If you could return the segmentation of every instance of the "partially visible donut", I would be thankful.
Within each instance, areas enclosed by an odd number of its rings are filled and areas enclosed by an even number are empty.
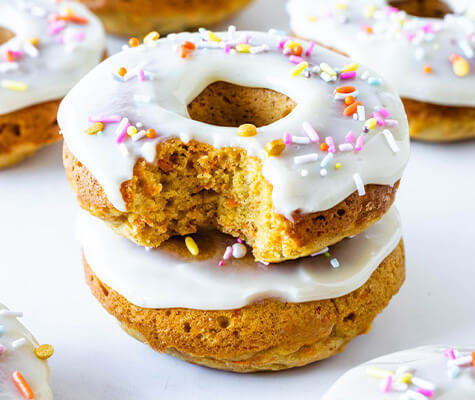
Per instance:
[[[408,116],[411,136],[416,139],[431,141],[451,141],[475,138],[475,8],[473,2],[462,0],[362,0],[331,2],[323,0],[310,1],[304,0],[290,0],[288,4],[291,27],[294,33],[301,37],[318,41],[349,55],[373,68],[389,81],[401,95]]]

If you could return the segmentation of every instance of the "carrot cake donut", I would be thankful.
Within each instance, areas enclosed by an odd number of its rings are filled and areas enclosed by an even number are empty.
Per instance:
[[[53,354],[53,348],[49,345],[40,345],[31,334],[16,318],[23,316],[21,312],[11,311],[0,303],[0,399],[17,400],[31,399],[42,400],[52,400],[52,394],[49,384],[49,368],[46,360]]]
[[[369,331],[373,320],[387,305],[393,295],[397,293],[405,278],[405,265],[399,218],[396,209],[391,209],[382,219],[362,233],[339,243],[319,255],[286,262],[270,268],[255,261],[244,244],[216,231],[200,233],[186,238],[171,238],[158,248],[147,251],[115,233],[103,222],[83,211],[79,223],[79,238],[83,249],[86,280],[93,293],[106,310],[118,320],[126,332],[159,352],[165,352],[190,362],[215,368],[239,372],[285,369],[304,365],[340,353],[353,338]]]
[[[424,400],[428,399],[439,400],[467,400],[475,398],[475,346],[471,347],[426,346],[386,355],[365,363],[350,370],[341,377],[322,398],[322,400],[346,400],[350,398],[356,399],[375,400],[385,399],[390,400]]]
[[[366,229],[390,208],[409,155],[409,140],[407,120],[399,97],[374,73],[333,52],[310,43],[295,41],[277,33],[237,32],[231,27],[228,32],[216,34],[212,32],[174,34],[158,41],[152,33],[142,45],[129,48],[105,61],[84,78],[65,98],[60,108],[58,119],[65,141],[64,162],[68,178],[81,206],[106,221],[118,232],[142,246],[157,247],[171,236],[189,234],[210,226],[247,241],[257,259],[266,262],[279,262],[308,255]]]
[[[17,163],[43,146],[60,140],[59,130],[56,121],[56,116],[60,100],[72,86],[100,61],[104,53],[105,39],[103,29],[98,19],[83,6],[75,3],[65,2],[58,3],[46,0],[0,0],[0,167],[4,167]]]
[[[86,5],[99,16],[108,32],[112,34],[129,36],[142,35],[154,30],[164,33],[180,31],[201,26],[208,26],[219,22],[230,16],[251,2],[251,0],[172,0],[75,0]]]
[[[362,0],[324,1],[290,0],[288,4],[291,28],[296,35],[319,42],[344,53],[366,64],[380,73],[401,95],[409,120],[411,136],[416,139],[431,141],[450,141],[475,138],[475,7],[473,1],[459,0]]]

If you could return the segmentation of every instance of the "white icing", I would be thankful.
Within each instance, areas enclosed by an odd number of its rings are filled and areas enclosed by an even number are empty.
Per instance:
[[[291,213],[298,209],[305,213],[328,209],[341,201],[356,190],[352,174],[359,173],[364,183],[393,185],[401,176],[409,156],[409,141],[407,120],[399,97],[384,84],[376,87],[361,79],[326,83],[316,74],[307,79],[303,76],[293,77],[289,73],[294,66],[277,46],[282,36],[255,32],[237,32],[234,37],[246,37],[254,47],[267,46],[270,50],[259,54],[228,54],[215,42],[201,42],[200,35],[187,33],[172,35],[154,44],[126,50],[106,60],[85,77],[64,99],[60,108],[58,119],[65,140],[72,153],[84,164],[100,183],[110,201],[117,209],[125,211],[125,205],[119,189],[121,184],[132,177],[134,164],[140,156],[151,162],[155,155],[155,144],[170,137],[178,137],[186,142],[192,138],[218,147],[232,146],[244,148],[248,154],[262,158],[264,176],[273,186],[273,203],[276,211],[290,218]],[[269,125],[261,127],[255,137],[239,137],[235,127],[220,127],[192,120],[188,117],[187,106],[207,85],[220,80],[250,87],[265,87],[286,94],[298,104],[288,116]],[[389,110],[390,118],[400,123],[390,129],[400,150],[394,154],[383,133],[384,127],[378,127],[364,135],[365,145],[359,153],[352,151],[340,152],[337,145],[344,142],[348,131],[353,130],[357,136],[361,134],[364,122],[343,115],[344,105],[343,100],[334,100],[333,91],[341,85],[354,85],[369,116],[376,106],[384,106]],[[332,135],[338,150],[326,169],[326,176],[320,173],[321,163],[326,155],[316,143],[291,145],[278,157],[268,157],[264,150],[266,144],[288,132],[295,136],[307,136],[301,125],[306,121],[317,131],[322,141]],[[91,125],[87,118],[98,115],[102,116],[119,115],[134,123],[141,122],[145,129],[152,128],[159,132],[156,139],[127,140],[125,144],[127,152],[115,142],[118,123],[107,123],[102,135],[88,135],[83,132]],[[317,46],[308,59],[310,67],[325,62],[334,67],[342,67],[349,63],[349,59]],[[187,59],[180,59],[175,48],[186,40],[195,42],[199,48]],[[317,161],[298,164],[293,158],[310,153],[319,154]],[[112,77],[122,66],[129,70],[125,83]],[[144,68],[146,75],[155,77],[142,82],[131,72]],[[136,95],[149,97],[151,102],[136,102]],[[217,33],[226,41],[228,33]],[[203,49],[203,45],[212,45],[217,48]],[[333,167],[339,162],[343,166],[337,170]],[[367,70],[360,68],[359,73],[363,74]],[[310,44],[303,42],[305,50]]]
[[[48,400],[52,399],[52,394],[49,385],[49,369],[46,361],[39,360],[34,353],[34,349],[38,346],[38,343],[28,330],[13,316],[5,316],[1,314],[2,310],[8,310],[0,303],[0,329],[4,330],[4,334],[0,334],[0,345],[5,348],[2,354],[0,354],[0,399],[5,400],[24,400],[24,398],[13,382],[12,377],[13,372],[18,371],[21,373],[33,391],[36,400]],[[14,349],[12,344],[21,339],[25,339],[25,343]]]
[[[379,400],[385,399],[389,400],[404,399],[403,392],[391,390],[384,394],[380,389],[381,379],[368,376],[367,369],[371,367],[386,369],[394,372],[401,367],[409,367],[414,370],[413,375],[436,384],[435,394],[430,398],[434,400],[467,400],[475,398],[475,367],[461,367],[459,376],[451,379],[448,375],[448,360],[443,353],[450,346],[426,346],[386,355],[363,364],[350,370],[337,380],[327,393],[323,396],[322,400],[346,400],[350,399]],[[475,346],[455,348],[460,357],[468,355],[475,350]],[[410,385],[409,389],[415,389],[414,385]]]
[[[91,69],[98,64],[103,56],[105,47],[105,35],[101,24],[98,19],[81,4],[64,1],[60,3],[52,0],[0,0],[0,26],[9,29],[16,36],[0,46],[0,116],[32,105],[61,98]],[[53,14],[60,14],[67,8],[73,10],[75,15],[87,18],[89,22],[85,25],[68,23],[66,28],[56,34],[49,33],[48,15]],[[3,88],[1,84],[5,80],[25,83],[29,88],[25,91],[14,91]],[[4,59],[5,55],[8,50],[23,51],[23,57],[10,63]],[[29,53],[24,50],[25,43],[32,38],[39,38],[39,45]],[[63,39],[64,43],[58,43],[59,38]],[[34,52],[37,47],[37,56]]]
[[[195,236],[198,245],[209,250],[212,255],[203,258],[191,256],[186,249],[183,238],[173,238],[163,244],[160,248],[147,250],[114,233],[105,223],[83,211],[79,218],[78,233],[86,260],[99,279],[122,295],[135,305],[146,308],[169,308],[180,307],[209,310],[216,309],[236,309],[264,298],[278,298],[290,302],[303,302],[340,297],[355,290],[363,285],[383,260],[399,243],[401,236],[400,220],[396,209],[392,208],[381,220],[362,233],[350,239],[346,239],[330,248],[330,258],[323,254],[277,264],[267,267],[255,262],[250,253],[243,258],[226,260],[223,267],[217,267],[226,247],[236,242],[231,237],[215,232]],[[169,249],[172,243],[180,246],[182,252],[178,253]],[[332,259],[338,260],[339,268],[332,267]]]
[[[475,106],[475,58],[471,53],[475,48],[475,8],[470,11],[469,1],[449,0],[445,2],[461,15],[450,14],[444,19],[409,17],[405,12],[393,13],[387,11],[388,2],[384,0],[345,0],[332,2],[324,0],[289,0],[288,7],[292,31],[302,37],[318,41],[346,53],[376,70],[392,83],[402,97],[438,104],[458,106]],[[449,58],[455,52],[468,60],[471,65],[471,72],[466,77],[459,77],[454,74]],[[375,5],[376,9],[371,18],[367,16],[368,7]],[[424,34],[421,28],[430,24],[434,31]],[[361,28],[366,25],[372,27],[374,33],[368,34]],[[426,74],[423,70],[426,65],[432,66],[432,74]],[[469,48],[469,54],[465,55],[460,40]],[[414,39],[408,40],[407,34],[415,34]],[[345,9],[338,9],[336,4],[344,4]],[[406,20],[403,30],[400,25],[401,20]]]

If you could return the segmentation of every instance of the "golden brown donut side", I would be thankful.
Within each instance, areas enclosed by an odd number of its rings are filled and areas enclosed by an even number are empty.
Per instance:
[[[56,116],[60,100],[55,100],[24,108],[4,115],[0,115],[0,168],[6,167],[17,163],[36,152],[40,148],[46,145],[59,141],[61,138],[56,120]]]
[[[387,305],[400,288],[405,278],[405,264],[403,240],[384,260],[362,287],[344,296],[334,299],[301,303],[286,303],[270,299],[234,310],[205,311],[179,308],[167,309],[146,309],[133,305],[117,292],[100,281],[84,259],[86,279],[94,295],[108,312],[116,318],[128,333],[146,343],[158,352],[165,352],[190,362],[215,368],[240,372],[248,372],[283,369],[300,366],[329,357],[343,351],[347,343],[357,336],[369,331],[373,320]]]
[[[424,141],[443,142],[466,140],[475,138],[475,107],[450,106],[440,105],[422,102],[406,98],[402,99],[409,121],[409,129],[411,138]]]
[[[63,158],[67,176],[81,207],[108,222],[114,230],[138,244],[151,247],[157,247],[170,236],[192,234],[200,228],[213,226],[224,232],[243,239],[251,246],[257,259],[269,262],[275,262],[302,257],[338,242],[346,237],[360,233],[381,218],[393,203],[398,186],[366,185],[366,195],[360,196],[355,192],[329,210],[308,214],[293,213],[293,223],[281,215],[273,212],[272,187],[261,174],[261,161],[254,157],[248,157],[242,149],[234,148],[217,149],[207,144],[191,141],[186,144],[177,139],[171,139],[157,144],[157,156],[154,164],[139,160],[135,165],[133,178],[122,184],[121,190],[128,212],[121,212],[112,206],[100,185],[84,165],[73,156],[65,144]]]
[[[86,5],[99,16],[108,32],[113,34],[130,36],[144,34],[154,30],[164,33],[183,31],[187,28],[212,25],[223,20],[251,2],[253,0],[229,0],[225,1],[215,0],[140,0],[133,1],[126,0],[75,0]]]

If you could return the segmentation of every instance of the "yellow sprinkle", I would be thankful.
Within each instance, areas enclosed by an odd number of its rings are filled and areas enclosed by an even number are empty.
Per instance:
[[[373,5],[371,5],[367,7],[365,11],[365,14],[367,18],[372,18],[374,14],[375,10],[376,12],[376,7]]]
[[[34,349],[34,353],[37,357],[38,358],[42,360],[46,360],[52,356],[54,352],[54,350],[52,346],[48,344],[43,344]]]
[[[453,63],[452,68],[453,66],[453,71],[457,76],[462,77],[463,77],[469,74],[470,70],[470,64],[462,57],[458,57]]]
[[[198,246],[192,237],[189,236],[185,238],[185,243],[187,247],[187,248],[192,255],[195,256],[199,254],[199,250]]]
[[[412,374],[408,372],[409,373],[405,373],[399,377],[398,377],[397,381],[400,382],[407,383],[405,384],[410,384],[412,380],[413,375]]]
[[[104,130],[104,124],[101,122],[97,122],[93,124],[90,127],[85,130],[85,133],[89,135],[94,135]]]
[[[237,52],[242,53],[249,53],[252,46],[248,44],[238,44],[235,49],[236,49]]]
[[[251,124],[244,124],[239,126],[237,132],[238,136],[245,137],[251,137],[256,135],[257,133],[257,129],[255,125]]]
[[[332,76],[336,76],[337,73],[336,72],[329,64],[325,63],[321,63],[320,66],[320,70],[327,73],[328,75]]]
[[[335,164],[334,168],[336,169],[340,169],[341,167],[341,162],[340,164],[339,162]]]
[[[18,81],[6,80],[2,80],[1,83],[1,87],[8,90],[14,91],[23,92],[28,90],[28,86],[26,83]]]
[[[371,130],[375,128],[377,125],[377,120],[373,118],[369,118],[365,123],[365,126],[369,129]]]
[[[159,39],[160,37],[159,33],[155,31],[153,31],[149,33],[144,37],[144,43],[146,44],[150,43]]]
[[[350,72],[355,71],[359,68],[359,64],[355,63],[345,65],[341,71],[342,72]]]
[[[370,367],[369,369],[368,367],[366,371],[369,376],[370,376],[378,378],[385,378],[388,376],[392,376],[394,375],[392,371],[381,368],[374,367]]]
[[[208,31],[208,36],[209,40],[216,42],[221,42],[221,39],[215,34],[211,31]]]
[[[296,77],[302,73],[308,66],[308,62],[304,61],[294,67],[290,72],[291,76]]]
[[[38,46],[40,42],[40,39],[37,37],[33,37],[29,39],[28,38],[28,42],[34,46]]]
[[[341,10],[345,10],[347,9],[347,5],[343,3],[338,3],[335,5],[337,9]]]
[[[314,22],[318,21],[318,17],[316,16],[308,16],[307,19],[308,22]]]
[[[269,157],[276,156],[278,156],[285,150],[286,146],[283,140],[281,139],[277,139],[269,142],[265,145],[265,149]]]
[[[62,14],[66,16],[72,16],[74,15],[74,11],[69,7],[64,7],[62,11]]]
[[[129,126],[127,129],[127,133],[129,136],[133,136],[133,135],[137,134],[137,128],[134,126]]]
[[[300,46],[300,44],[294,41],[288,41],[285,43],[285,47],[287,47],[291,49],[296,48],[294,47]]]

